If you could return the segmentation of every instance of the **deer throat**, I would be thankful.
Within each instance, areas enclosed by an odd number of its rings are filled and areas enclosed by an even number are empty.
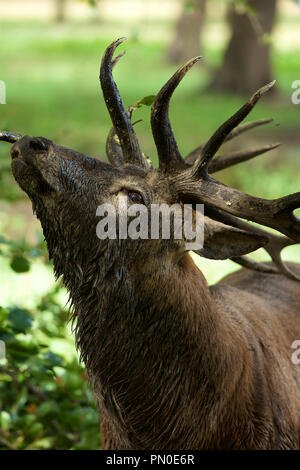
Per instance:
[[[171,448],[175,428],[176,442],[181,434],[184,443],[194,420],[190,413],[192,401],[197,398],[202,387],[206,389],[211,378],[206,377],[204,363],[209,357],[209,337],[213,338],[214,323],[207,286],[198,270],[194,268],[190,259],[184,259],[182,265],[175,268],[173,273],[144,272],[138,279],[130,268],[116,264],[97,282],[84,284],[71,295],[74,311],[76,340],[99,406],[109,418],[110,426],[114,428],[114,435],[119,437],[118,448],[156,448],[164,433],[167,448]],[[209,387],[212,394],[217,385],[212,380]],[[195,283],[199,295],[195,301]],[[199,423],[194,422],[196,436]],[[190,399],[189,403],[185,400],[188,392]],[[172,391],[172,397],[166,391]],[[198,346],[203,341],[203,348]],[[210,394],[206,394],[209,401]],[[188,267],[189,277],[186,271]]]

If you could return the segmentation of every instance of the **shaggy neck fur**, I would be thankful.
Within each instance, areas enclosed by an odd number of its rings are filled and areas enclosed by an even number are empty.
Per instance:
[[[239,384],[245,380],[244,361],[248,361],[246,341],[234,340],[225,314],[221,315],[212,300],[205,280],[188,255],[184,255],[180,262],[150,262],[132,263],[121,256],[122,250],[109,248],[102,253],[102,259],[86,265],[76,283],[64,273],[65,282],[69,286],[76,323],[76,339],[100,408],[106,414],[117,449],[184,449],[211,448],[211,443],[206,436],[214,439],[219,432],[220,422],[216,419],[221,410],[225,411],[234,392]],[[220,449],[224,444],[221,433],[219,439]]]
[[[95,243],[94,232],[85,238],[82,247],[82,235],[75,223],[63,224],[58,213],[52,224],[43,223],[44,232],[57,276],[63,275],[63,280],[70,293],[77,342],[100,408],[105,449],[249,449],[294,448],[297,438],[292,417],[283,397],[289,395],[281,376],[281,394],[275,395],[274,370],[271,363],[268,371],[260,338],[244,316],[232,306],[228,309],[228,300],[215,303],[218,292],[217,286],[211,290],[188,254],[176,260],[163,247],[162,253],[145,260],[144,254],[153,251],[137,245],[134,253],[127,240]],[[256,309],[259,317],[259,306],[250,303],[254,300],[244,292],[243,297],[250,310]],[[44,208],[38,207],[37,216],[47,221],[48,215]],[[279,426],[276,416],[281,416]]]

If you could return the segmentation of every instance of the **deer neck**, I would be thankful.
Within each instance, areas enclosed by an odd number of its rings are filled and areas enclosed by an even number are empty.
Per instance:
[[[172,438],[182,434],[190,432],[197,407],[197,430],[201,416],[207,416],[207,406],[215,400],[226,375],[224,363],[220,358],[228,357],[222,348],[232,343],[226,335],[226,325],[215,307],[204,277],[187,254],[174,266],[159,264],[159,269],[149,263],[143,263],[144,268],[133,263],[133,267],[119,264],[116,257],[110,268],[96,278],[89,273],[84,276],[86,280],[71,293],[76,321],[76,339],[90,379],[101,408],[109,415],[110,426],[114,427],[114,435],[119,437],[118,448],[153,448],[162,442],[162,433],[166,433],[166,445],[172,448]]]

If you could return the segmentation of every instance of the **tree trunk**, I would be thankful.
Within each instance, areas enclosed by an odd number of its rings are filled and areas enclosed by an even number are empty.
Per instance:
[[[55,2],[55,21],[57,22],[61,22],[65,21],[66,13],[66,6],[67,0],[54,0]]]
[[[236,92],[244,94],[249,94],[272,80],[270,53],[271,48],[268,42],[268,36],[271,32],[275,21],[276,7],[276,0],[250,0],[248,4],[253,13],[238,13],[237,9],[232,5],[229,12],[229,19],[232,30],[232,35],[225,53],[222,66],[217,72],[210,86],[211,89],[224,92]]]
[[[175,35],[167,54],[167,60],[172,63],[182,63],[191,58],[192,57],[199,55],[201,47],[200,44],[200,39],[202,27],[204,22],[206,7],[206,0],[193,0],[191,1],[183,0],[183,9],[175,29]]]

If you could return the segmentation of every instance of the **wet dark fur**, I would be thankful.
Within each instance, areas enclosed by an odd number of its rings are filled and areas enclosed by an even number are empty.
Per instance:
[[[13,172],[19,184],[29,195],[42,225],[57,276],[61,276],[70,293],[76,340],[101,412],[103,449],[299,449],[300,439],[300,365],[294,365],[291,360],[293,340],[300,339],[300,285],[279,275],[254,273],[244,270],[227,277],[220,283],[209,288],[203,276],[180,244],[169,240],[119,240],[99,241],[96,237],[96,207],[101,201],[114,201],[123,186],[137,187],[150,202],[173,202],[172,181],[156,170],[144,171],[129,166],[117,169],[47,142],[47,151],[31,152],[27,138],[13,146]]]

